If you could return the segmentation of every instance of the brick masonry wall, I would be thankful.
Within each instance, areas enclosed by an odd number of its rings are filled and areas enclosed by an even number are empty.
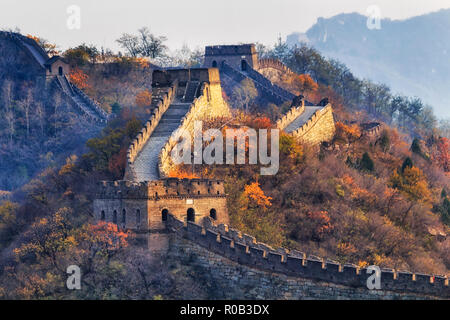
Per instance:
[[[176,264],[180,267],[189,267],[197,270],[203,281],[211,286],[210,291],[214,294],[213,299],[272,299],[279,300],[290,299],[294,300],[303,299],[407,299],[436,299],[437,297],[422,294],[404,293],[382,290],[370,290],[362,288],[358,288],[305,278],[296,277],[255,269],[235,262],[204,248],[193,242],[171,234],[168,241],[167,263]]]
[[[100,221],[103,214],[105,222],[114,222],[114,216],[116,216],[117,223],[120,227],[137,231],[160,230],[166,230],[162,213],[165,210],[180,220],[186,222],[188,209],[193,209],[195,214],[195,222],[202,223],[203,218],[210,217],[211,212],[214,208],[217,223],[229,223],[224,186],[223,181],[195,179],[189,180],[168,179],[157,181],[138,183],[127,181],[103,182],[94,201],[94,217],[96,221]],[[122,219],[125,213],[125,220]]]
[[[287,112],[283,117],[276,122],[276,127],[281,130],[283,130],[291,123],[301,115],[305,110],[305,106],[304,105],[302,106],[294,107]]]
[[[203,120],[212,119],[218,117],[223,117],[230,116],[230,111],[228,106],[222,97],[222,91],[220,83],[204,83],[201,88],[201,96],[195,99],[192,104],[189,111],[183,119],[181,124],[177,131],[182,135],[185,133],[189,133],[192,138],[194,130],[194,122],[197,120]],[[171,160],[171,152],[177,141],[175,138],[177,132],[174,133],[169,139],[169,140],[163,148],[159,157],[159,169],[160,177],[166,178],[174,167],[174,165]]]
[[[335,133],[335,125],[331,105],[328,105],[322,109],[317,111],[308,121],[307,123],[297,130],[293,132],[293,135],[298,138],[305,143],[313,145],[317,145],[324,141],[331,141]]]
[[[247,268],[263,276],[260,280],[255,280],[254,285],[258,285],[276,279],[294,278],[293,297],[295,298],[302,294],[300,289],[295,289],[296,283],[305,283],[306,278],[310,283],[326,283],[325,287],[329,286],[340,288],[328,294],[323,292],[322,285],[317,288],[313,288],[318,295],[310,298],[329,298],[341,296],[347,298],[380,298],[393,299],[402,297],[433,298],[450,298],[450,293],[447,277],[396,271],[391,269],[381,269],[381,291],[372,291],[366,288],[369,275],[366,268],[360,268],[355,265],[347,264],[343,265],[328,259],[324,259],[314,256],[307,256],[303,253],[282,248],[274,249],[262,243],[257,243],[254,237],[243,235],[237,230],[231,229],[224,225],[215,226],[206,224],[203,227],[191,222],[186,224],[170,215],[167,221],[168,230],[172,232],[175,240],[174,247],[181,241],[181,246],[186,245],[191,250],[198,251],[204,262],[211,260],[210,264],[212,269],[231,264],[229,272],[237,268],[236,264],[246,272]],[[197,247],[205,249],[208,253],[206,253]],[[226,270],[218,273],[223,275]],[[168,251],[172,250],[172,244]],[[288,286],[285,282],[284,286]]]
[[[157,126],[161,118],[172,102],[174,100],[178,86],[178,82],[176,80],[170,88],[162,91],[159,89],[154,89],[153,92],[154,95],[152,101],[153,113],[150,119],[146,123],[142,130],[138,133],[137,137],[133,140],[127,152],[127,163],[124,180],[134,180],[134,174],[132,171],[131,166],[135,159],[146,143]]]

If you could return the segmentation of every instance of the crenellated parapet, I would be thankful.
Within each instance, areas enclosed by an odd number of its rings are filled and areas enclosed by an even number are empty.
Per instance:
[[[260,72],[264,70],[265,69],[274,69],[286,75],[290,75],[295,73],[294,72],[284,64],[280,61],[278,59],[270,58],[265,58],[263,59],[259,59],[258,62],[258,67],[255,69]]]
[[[100,182],[94,203],[94,218],[98,221],[104,221],[113,223],[124,229],[142,232],[164,231],[168,213],[183,221],[195,221],[202,222],[204,218],[209,217],[220,223],[228,223],[229,219],[227,209],[224,182],[219,180],[197,179],[182,179],[170,178],[161,180],[140,182],[124,181]]]
[[[133,174],[130,166],[132,165],[139,153],[145,145],[160,121],[162,116],[167,110],[175,98],[177,93],[178,83],[176,79],[168,88],[162,88],[156,87],[153,89],[152,102],[152,115],[130,145],[127,152],[127,166],[125,175],[125,179],[133,180]]]
[[[277,120],[276,125],[277,129],[283,130],[296,119],[305,112],[305,106],[304,104],[300,106],[295,106],[288,111],[281,119]]]
[[[337,284],[355,288],[367,289],[367,281],[372,272],[368,273],[366,268],[362,268],[352,264],[341,264],[330,259],[313,256],[300,252],[282,248],[274,249],[267,245],[257,242],[255,238],[241,233],[222,224],[217,226],[210,224],[203,226],[189,221],[186,223],[169,214],[166,224],[169,230],[175,233],[175,235],[186,239],[204,248],[239,264],[248,266],[252,268],[293,277],[305,278]],[[450,298],[449,284],[447,276],[413,273],[389,269],[381,269],[381,291],[408,292],[441,298]]]
[[[313,115],[300,127],[291,133],[306,144],[316,145],[324,141],[331,141],[335,133],[335,126],[331,104],[327,104],[326,106],[315,111]]]
[[[188,197],[191,198],[213,197],[225,198],[224,182],[220,180],[204,179],[186,179],[169,178],[155,181],[136,182],[123,180],[121,181],[102,181],[99,185],[98,192],[96,196],[97,199],[115,199],[119,200],[128,199],[151,199],[184,198]]]
[[[360,126],[362,130],[362,135],[370,138],[374,138],[378,137],[381,133],[383,129],[383,124],[381,123],[376,122],[372,122],[370,123],[362,123]]]

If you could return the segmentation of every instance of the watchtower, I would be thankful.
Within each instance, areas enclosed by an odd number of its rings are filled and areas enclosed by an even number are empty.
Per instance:
[[[206,67],[221,68],[223,62],[238,70],[247,71],[248,66],[254,69],[258,68],[258,57],[255,46],[254,44],[244,44],[242,45],[227,45],[207,46],[205,49],[205,59],[204,66]]]

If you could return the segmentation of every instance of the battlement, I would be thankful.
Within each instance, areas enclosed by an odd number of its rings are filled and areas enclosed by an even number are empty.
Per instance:
[[[283,74],[287,75],[294,74],[294,72],[284,64],[280,61],[277,59],[270,58],[266,58],[264,59],[259,59],[258,62],[257,71],[260,72],[264,71],[266,69],[273,69],[277,70]]]
[[[224,182],[219,180],[199,179],[186,179],[168,178],[161,180],[154,181],[136,182],[123,180],[121,181],[102,181],[99,185],[99,191],[96,198],[99,199],[151,199],[180,198],[225,197]]]
[[[333,138],[335,131],[335,126],[331,104],[328,104],[324,107],[319,109],[309,118],[310,119],[299,128],[291,133],[304,142],[308,144],[315,145],[324,141],[329,141]]]
[[[213,56],[220,55],[218,56],[231,55],[252,55],[257,53],[256,48],[254,44],[242,44],[240,45],[224,45],[206,46],[205,49],[205,56]]]
[[[168,88],[160,89],[162,88],[154,88],[152,98],[152,114],[150,118],[146,123],[143,128],[129,146],[127,153],[127,166],[125,176],[126,179],[130,179],[134,178],[132,173],[130,167],[148,140],[160,121],[163,114],[167,110],[174,99],[175,98],[178,86],[178,81],[175,79]]]
[[[266,271],[284,274],[288,276],[306,278],[344,285],[354,288],[367,288],[367,280],[370,275],[365,268],[361,268],[352,264],[341,264],[335,261],[314,256],[308,256],[304,253],[281,248],[274,249],[267,245],[256,242],[255,238],[241,233],[223,224],[216,226],[209,224],[202,226],[189,221],[186,223],[169,214],[166,224],[167,228],[176,234],[193,242],[206,249],[240,264]],[[447,276],[440,276],[406,272],[389,269],[381,269],[381,291],[412,292],[437,297],[449,298],[450,294]]]
[[[218,70],[214,68],[200,68],[180,69],[176,69],[156,70],[153,72],[152,83],[152,87],[170,87],[176,79],[179,85],[183,87],[190,81],[204,82],[218,84],[216,83],[220,83],[220,78]]]
[[[301,106],[295,106],[288,111],[281,119],[277,120],[276,125],[277,129],[283,130],[303,113],[305,110],[304,99]]]
[[[362,135],[370,138],[374,137],[378,137],[383,129],[383,124],[376,122],[373,122],[369,123],[364,123],[360,124],[361,129],[362,131]]]
[[[246,70],[248,66],[252,68],[256,68],[258,64],[258,57],[255,46],[254,44],[244,44],[240,45],[223,45],[209,46],[205,47],[205,56],[204,67],[210,67],[217,68],[221,69],[225,62],[235,68],[239,70]]]

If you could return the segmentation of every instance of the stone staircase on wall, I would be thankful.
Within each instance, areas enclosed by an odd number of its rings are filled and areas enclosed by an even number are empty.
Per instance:
[[[295,95],[288,91],[273,83],[257,71],[249,67],[247,71],[243,71],[246,75],[254,81],[259,83],[268,89],[274,92],[279,96],[286,100],[287,101],[292,101],[295,97]]]
[[[270,81],[266,79],[269,82],[262,81],[261,83],[261,79],[254,75],[253,79],[248,73],[245,73],[230,66],[224,61],[220,69],[221,73],[221,78],[227,78],[234,82],[238,86],[243,80],[248,79],[252,81],[258,91],[260,97],[259,98],[265,101],[276,104],[276,105],[280,105],[286,102],[290,102],[296,96],[292,95],[292,99],[286,95],[277,91],[273,85],[269,85]],[[265,79],[262,75],[260,76]],[[231,90],[228,91],[231,93]]]
[[[66,99],[70,102],[80,111],[84,114],[91,120],[96,122],[103,123],[107,122],[109,117],[107,113],[95,102],[88,97],[85,93],[69,81],[65,75],[61,76],[56,76],[52,82],[53,86],[57,89],[61,91]]]
[[[177,100],[175,100],[164,113],[161,119],[148,140],[142,149],[132,165],[132,169],[135,174],[135,179],[139,182],[156,180],[160,180],[159,171],[159,154],[171,135],[180,125],[182,118],[188,113],[191,103],[182,103]]]
[[[199,87],[200,83],[197,81],[189,81],[186,87],[186,89],[183,100],[185,102],[191,103],[195,99],[197,91]]]
[[[50,82],[50,87],[61,92],[68,103],[70,103],[77,109],[83,113],[90,120],[101,123],[106,123],[109,118],[108,114],[101,108],[99,104],[90,99],[85,93],[69,81],[65,75],[63,76],[55,76]],[[41,72],[45,73],[45,64],[49,58],[48,54],[33,40],[19,34],[10,32],[7,32],[2,34],[13,41],[20,47],[39,64],[43,71]]]
[[[29,38],[19,34],[11,32],[6,32],[7,36],[23,49],[26,52],[31,56],[40,64],[42,68],[46,68],[44,66],[45,63],[49,58],[48,54],[33,40]]]
[[[250,79],[255,85],[262,99],[275,104],[280,105],[286,102],[292,102],[296,96],[292,93],[277,85],[273,83],[258,71],[248,66],[246,71],[237,70],[229,65],[225,62],[223,62],[220,69],[221,73],[221,77],[233,81],[237,85],[245,79]],[[306,106],[313,106],[314,104],[308,101],[304,101]]]
[[[284,129],[287,133],[291,133],[295,131],[300,128],[307,123],[307,121],[319,110],[323,108],[319,106],[310,106],[306,107],[306,105],[303,113],[299,116],[297,118],[284,128]]]

